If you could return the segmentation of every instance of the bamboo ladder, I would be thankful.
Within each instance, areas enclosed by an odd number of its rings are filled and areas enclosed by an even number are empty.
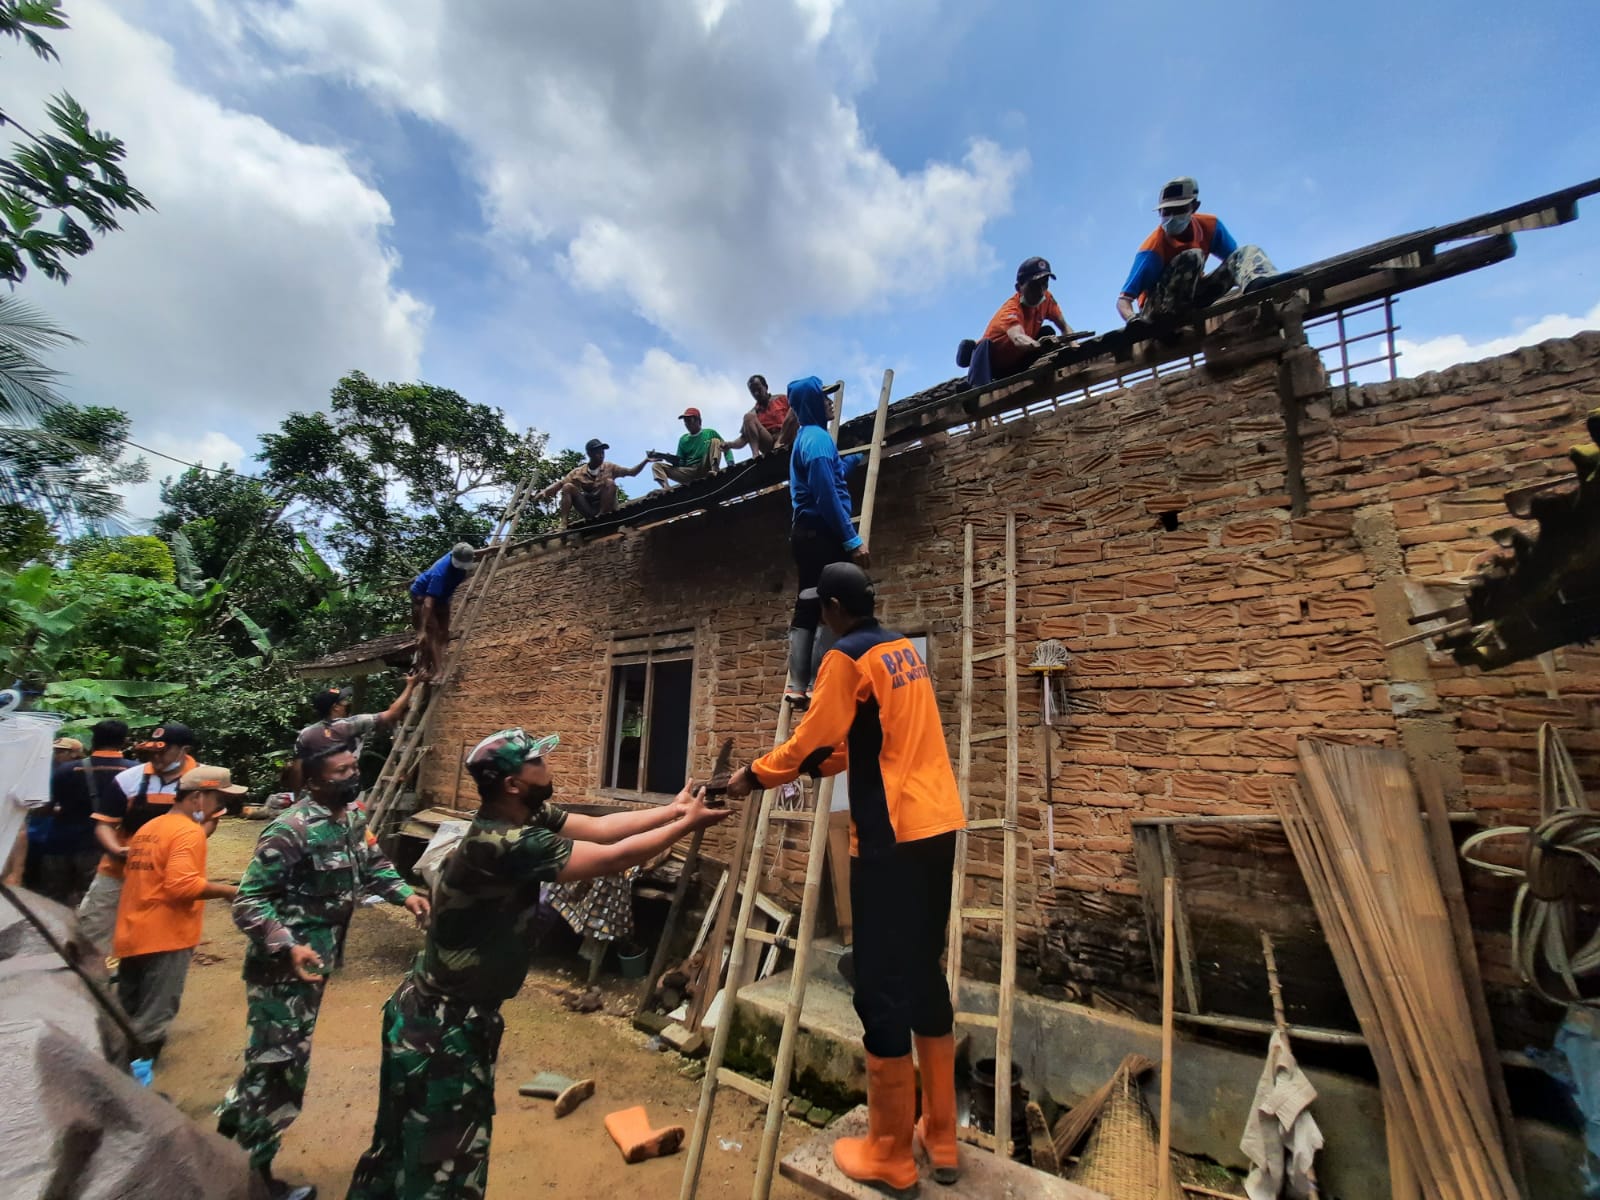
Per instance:
[[[816,787],[812,811],[775,811],[778,788],[763,791],[739,894],[740,906],[730,954],[723,1004],[710,1047],[700,1098],[687,1152],[679,1200],[695,1200],[718,1088],[725,1084],[768,1104],[752,1192],[753,1200],[767,1200],[772,1187],[804,999],[829,829],[834,778],[829,776]],[[794,955],[783,1026],[770,1084],[761,1083],[722,1067],[746,956],[751,945],[790,948]],[[767,837],[773,821],[811,822],[799,928],[794,937],[751,929]],[[893,372],[886,369],[875,416],[859,528],[863,540],[869,545]],[[723,946],[719,937],[707,945],[710,990],[714,990]],[[787,740],[791,723],[791,705],[782,704],[774,747]],[[746,802],[742,823],[756,800],[753,794]],[[725,890],[724,904],[732,904],[731,888]],[[730,863],[730,874],[739,866]]]
[[[394,805],[415,773],[428,746],[427,739],[433,701],[458,670],[464,650],[520,518],[533,501],[537,491],[531,478],[521,481],[501,515],[484,552],[466,581],[460,620],[437,676],[417,689],[395,731],[388,755],[369,796],[370,827],[375,836],[383,836],[387,824],[392,824]]]
[[[1018,684],[1016,634],[1016,513],[1007,512],[1005,574],[975,581],[975,532],[971,522],[964,527],[962,659],[958,785],[968,821],[958,838],[947,951],[947,976],[957,1024],[996,1029],[994,1131],[992,1136],[970,1125],[957,1130],[962,1139],[1008,1157],[1011,1129],[1012,1055],[1017,942],[1018,742]],[[964,921],[1001,921],[1002,935],[1000,980],[997,1010],[994,1015],[965,1011],[959,1007]],[[1000,908],[968,906],[965,898],[966,866],[972,834],[1001,831],[1003,846],[1002,902]],[[1007,746],[1003,817],[972,819],[971,770],[973,744],[1004,737]],[[974,664],[1004,657],[1006,715],[1004,728],[973,733]],[[975,652],[975,597],[979,588],[1003,582],[1005,589],[1004,642],[999,646]]]

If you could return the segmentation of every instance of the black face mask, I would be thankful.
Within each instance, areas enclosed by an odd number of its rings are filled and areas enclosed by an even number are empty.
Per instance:
[[[536,811],[553,798],[554,788],[552,784],[545,784],[541,785],[530,785],[527,793],[529,806]]]
[[[361,782],[358,775],[350,778],[329,784],[325,790],[327,802],[333,805],[349,805],[357,800],[362,790]]]

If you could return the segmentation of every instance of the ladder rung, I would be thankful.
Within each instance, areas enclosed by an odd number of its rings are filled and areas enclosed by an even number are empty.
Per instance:
[[[1005,818],[987,818],[969,821],[966,827],[966,832],[1008,828]]]
[[[967,920],[1002,920],[1005,915],[1005,910],[998,907],[968,907],[960,909],[960,918]]]
[[[973,1126],[960,1125],[957,1130],[957,1136],[960,1140],[987,1150],[991,1153],[995,1151],[997,1143],[996,1139],[993,1135],[980,1130]]]
[[[956,1012],[954,1016],[955,1023],[969,1026],[998,1029],[998,1017],[992,1014]]]
[[[761,930],[747,930],[745,934],[747,939],[769,945],[773,945],[783,949],[795,950],[798,944],[797,939],[790,936]]]
[[[864,444],[848,449],[842,449],[837,452],[841,458],[854,454],[863,453],[870,453],[873,448],[872,444]]]
[[[764,1103],[770,1103],[771,1091],[769,1086],[727,1068],[718,1068],[716,1078],[719,1086],[728,1086]]]
[[[810,810],[799,810],[786,809],[782,810],[775,810],[769,813],[769,820],[790,821],[811,821],[814,816],[814,812]]]
[[[1005,729],[997,729],[969,736],[968,743],[975,743],[993,740],[1007,736],[1009,731]]]
[[[1001,647],[974,653],[971,659],[972,662],[977,663],[1004,656],[1007,653],[1005,648]]]

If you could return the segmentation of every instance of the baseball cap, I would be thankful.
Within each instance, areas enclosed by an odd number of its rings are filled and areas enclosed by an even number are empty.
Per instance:
[[[606,450],[610,448],[608,444],[598,438],[591,438],[586,444],[585,449],[587,453],[593,453]]]
[[[342,700],[346,701],[350,699],[354,691],[348,687],[330,687],[317,691],[311,698],[310,705],[320,718],[326,719],[334,706]]]
[[[800,599],[824,601],[837,598],[847,611],[857,615],[871,614],[875,600],[875,589],[869,577],[861,568],[850,562],[835,562],[823,567],[817,587],[801,590]]]
[[[357,739],[341,730],[349,728],[344,722],[318,722],[302,729],[295,740],[295,754],[302,762],[311,763],[337,751],[354,751]]]
[[[452,564],[459,569],[463,569],[471,565],[474,560],[475,554],[474,547],[468,542],[458,542],[452,547],[450,555]]]
[[[83,746],[80,740],[72,737],[64,737],[53,740],[52,750],[64,750],[71,751],[79,755],[83,755]]]
[[[183,791],[215,790],[229,795],[245,794],[248,789],[241,785],[233,784],[230,771],[225,768],[207,765],[199,765],[184,773],[179,780],[179,788]]]
[[[535,737],[519,727],[496,732],[481,740],[466,756],[465,766],[477,778],[504,778],[520,770],[525,763],[543,758],[559,745],[559,736],[555,734]]]
[[[1198,198],[1198,186],[1194,177],[1176,177],[1167,182],[1162,188],[1156,211],[1162,211],[1187,207]]]
[[[1028,282],[1040,278],[1056,278],[1051,269],[1050,263],[1044,258],[1035,256],[1026,260],[1019,266],[1016,277],[1016,285],[1018,289]]]
[[[198,739],[188,726],[181,723],[172,722],[157,726],[141,745],[146,748],[156,748],[177,745],[192,747],[196,745]]]
[[[701,418],[700,410],[696,407],[687,407],[680,415],[679,420],[690,417]]]

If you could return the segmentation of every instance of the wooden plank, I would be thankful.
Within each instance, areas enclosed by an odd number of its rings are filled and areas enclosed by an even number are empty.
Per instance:
[[[767,1103],[771,1097],[770,1088],[765,1084],[727,1068],[719,1068],[716,1073],[718,1085],[731,1087],[762,1103]]]
[[[1162,893],[1164,874],[1158,828],[1135,823],[1133,827],[1135,864],[1152,965],[1153,969],[1162,951],[1160,897]]]
[[[1183,908],[1181,890],[1178,885],[1178,873],[1169,827],[1161,827],[1159,835],[1164,877],[1172,881],[1176,914],[1174,923],[1179,971],[1184,988],[1188,1011],[1193,1012],[1203,1011],[1194,969],[1191,928]]]
[[[1158,1175],[1157,1197],[1167,1197],[1171,1190],[1171,1142],[1174,1041],[1174,1005],[1176,880],[1169,875],[1164,879],[1163,898],[1162,1042]]]
[[[830,814],[828,839],[829,868],[834,906],[841,943],[849,947],[853,941],[853,916],[849,888],[850,868],[850,816],[847,810]]]
[[[1486,1001],[1469,911],[1466,903],[1457,848],[1450,832],[1447,806],[1437,766],[1425,760],[1417,764],[1418,780],[1426,814],[1430,845],[1446,906],[1474,1031],[1509,1168],[1523,1196],[1530,1196],[1518,1135],[1495,1042],[1490,1013]]]
[[[943,1200],[1109,1200],[1103,1194],[980,1150],[964,1147],[961,1151],[961,1178],[949,1186],[934,1184],[930,1166],[919,1146],[917,1153],[922,1176],[922,1195]],[[844,1115],[829,1128],[791,1152],[780,1164],[780,1173],[809,1194],[831,1200],[883,1200],[883,1192],[845,1177],[833,1162],[832,1147],[837,1138],[865,1136],[867,1125],[867,1111],[864,1105]]]

